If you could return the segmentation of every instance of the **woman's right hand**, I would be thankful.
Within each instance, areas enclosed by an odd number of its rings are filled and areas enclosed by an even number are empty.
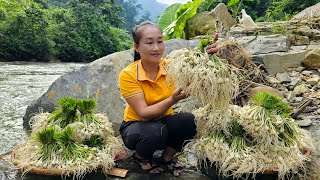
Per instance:
[[[209,45],[205,48],[206,52],[210,54],[211,53],[217,53],[218,51],[217,47],[215,46],[218,44],[214,43],[218,40],[218,33],[216,33],[213,39],[212,40],[212,41],[214,44]]]
[[[181,88],[177,89],[173,92],[172,98],[174,102],[175,103],[176,103],[182,99],[184,99],[188,97],[188,94]]]
[[[218,51],[217,46],[216,48],[216,44],[212,44],[210,45],[209,45],[205,48],[206,52],[210,54],[211,53],[217,53]]]

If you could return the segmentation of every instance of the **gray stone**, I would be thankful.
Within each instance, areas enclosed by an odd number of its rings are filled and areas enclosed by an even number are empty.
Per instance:
[[[286,94],[286,98],[289,102],[293,102],[294,101],[296,96],[295,95],[292,91],[290,91]]]
[[[295,71],[300,72],[304,70],[306,68],[302,66],[298,66],[300,67],[291,67],[286,70],[291,71]]]
[[[320,49],[315,49],[307,53],[303,61],[303,64],[308,68],[315,69],[319,69],[320,67]]]
[[[308,45],[310,42],[309,37],[307,36],[296,36],[295,39],[294,45],[299,46],[304,45]]]
[[[282,83],[290,83],[292,80],[290,76],[285,72],[283,73],[278,73],[276,74],[276,78]]]
[[[311,71],[305,70],[301,72],[301,74],[307,76],[311,76],[313,72]]]
[[[291,71],[290,73],[289,71],[289,76],[292,77],[299,77],[300,75],[300,73],[296,71]],[[291,69],[290,67],[289,69]]]
[[[311,85],[317,85],[319,81],[319,77],[314,77],[309,79],[306,81],[306,82]]]
[[[273,77],[267,77],[267,80],[272,83],[275,84],[273,83],[277,84],[281,84],[281,83],[277,78]]]
[[[218,20],[223,24],[224,30],[227,30],[238,22],[234,19],[233,19],[231,15],[228,11],[228,9],[226,5],[222,3],[219,3],[213,10],[209,12],[207,11],[200,13],[198,13],[187,21],[186,26],[186,33],[187,39],[198,36],[199,35],[211,35],[221,30],[220,28],[216,29],[216,20]]]
[[[310,90],[306,84],[303,84],[296,86],[293,91],[293,93],[297,96],[301,95],[301,94],[310,92]]]
[[[247,36],[241,37],[234,39],[238,42],[253,55],[270,53],[275,52],[284,52],[288,51],[287,38],[287,36],[283,35],[270,35],[268,36]]]
[[[320,3],[318,3],[305,9],[299,13],[292,17],[292,20],[309,20],[315,18],[319,18],[320,16]]]
[[[296,31],[295,32],[295,33],[300,34],[300,35],[310,37],[308,38],[312,39],[316,36],[320,34],[320,31],[316,29],[312,29],[308,26],[301,26],[303,27],[298,27]]]
[[[201,40],[197,39],[192,40],[178,39],[171,39],[165,42],[165,51],[163,55],[163,57],[165,57],[171,53],[172,51],[181,49],[182,48],[186,48],[193,49],[197,47],[198,47],[199,41]]]
[[[312,44],[308,45],[307,49],[312,50],[316,49],[320,49],[320,44],[318,43],[314,44]]]
[[[301,102],[303,99],[303,97],[297,97],[293,100],[296,102]]]
[[[251,96],[255,94],[263,92],[267,92],[273,94],[282,98],[284,98],[284,94],[278,90],[274,88],[267,86],[257,86],[259,87],[255,87],[251,89],[250,89],[249,93]]]
[[[308,49],[308,46],[304,45],[299,45],[301,46],[291,46],[290,49],[295,51],[299,51]]]
[[[296,86],[300,81],[301,83],[301,78],[292,78],[292,81],[290,83],[291,86]]]
[[[285,34],[286,32],[286,28],[289,29],[291,25],[285,23],[281,25],[271,24],[273,23],[261,22],[256,22],[257,27],[252,27],[248,28],[241,24],[237,24],[237,25],[230,28],[229,35],[233,37],[254,36],[258,36],[263,35],[263,36],[268,35]],[[288,42],[289,43],[290,43],[289,39]]]
[[[301,66],[303,59],[306,54],[308,50],[298,51],[291,51],[291,50],[287,52],[280,52],[265,54],[254,55],[253,57],[253,61],[259,64],[264,64],[267,71],[270,75],[273,75],[280,72],[284,72],[290,67],[297,67]]]
[[[299,126],[302,127],[307,127],[311,125],[312,123],[311,119],[306,117],[307,118],[303,118],[303,120],[298,120],[296,121]]]
[[[306,117],[309,118],[312,120],[318,120],[319,121],[320,119],[320,115],[310,115]],[[320,139],[319,138],[319,140],[320,140]]]

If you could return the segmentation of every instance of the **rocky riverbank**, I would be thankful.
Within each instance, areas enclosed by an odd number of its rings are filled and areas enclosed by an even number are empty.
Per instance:
[[[243,45],[252,55],[252,59],[266,74],[265,78],[267,82],[253,85],[244,93],[248,93],[255,88],[266,89],[275,92],[293,107],[292,116],[300,126],[308,130],[311,134],[317,148],[312,153],[312,162],[308,166],[308,174],[315,178],[320,176],[319,168],[320,166],[320,128],[319,124],[320,118],[320,114],[319,110],[320,104],[320,68],[319,64],[320,60],[320,42],[319,19],[312,18],[305,22],[298,19],[286,22],[266,23],[258,23],[256,28],[247,28],[238,24],[234,21],[228,20],[230,16],[227,11],[225,6],[219,4],[212,12],[196,16],[190,20],[190,25],[188,31],[195,40],[180,40],[176,39],[167,41],[165,56],[175,50],[183,48],[193,48],[197,47],[198,41],[194,36],[206,34],[212,34],[219,31],[203,17],[208,16],[212,19],[221,18],[220,20],[224,25],[230,29],[220,30],[221,38],[236,41]],[[28,123],[31,115],[36,112],[41,108],[45,111],[51,112],[56,105],[56,100],[63,96],[71,96],[77,98],[95,98],[98,103],[97,109],[101,112],[107,114],[117,130],[122,120],[125,102],[120,95],[117,80],[120,70],[129,64],[133,59],[133,50],[128,50],[109,55],[97,60],[78,70],[62,76],[52,83],[47,92],[29,106],[24,117],[24,127],[28,128]],[[200,32],[203,34],[191,33],[193,32]],[[186,108],[183,104],[177,105]]]

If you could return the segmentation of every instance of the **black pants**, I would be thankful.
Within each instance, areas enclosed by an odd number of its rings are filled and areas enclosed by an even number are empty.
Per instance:
[[[185,140],[191,139],[195,136],[196,132],[196,128],[194,120],[194,115],[190,113],[178,113],[168,116],[164,117],[158,121],[137,121],[123,122],[121,126],[120,131],[123,141],[126,147],[131,150],[136,150],[137,153],[145,158],[153,158],[153,153],[157,150],[162,150],[168,146],[173,148],[177,150],[177,151],[181,151],[183,144]]]

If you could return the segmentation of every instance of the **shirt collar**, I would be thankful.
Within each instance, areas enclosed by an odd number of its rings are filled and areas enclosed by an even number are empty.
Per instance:
[[[139,60],[139,62],[137,64],[137,79],[140,81],[148,80],[151,81],[147,76],[147,75],[142,65],[141,60]],[[157,75],[156,80],[162,75],[167,75],[167,73],[164,67],[163,61],[164,61],[161,57],[159,65],[159,70]]]

